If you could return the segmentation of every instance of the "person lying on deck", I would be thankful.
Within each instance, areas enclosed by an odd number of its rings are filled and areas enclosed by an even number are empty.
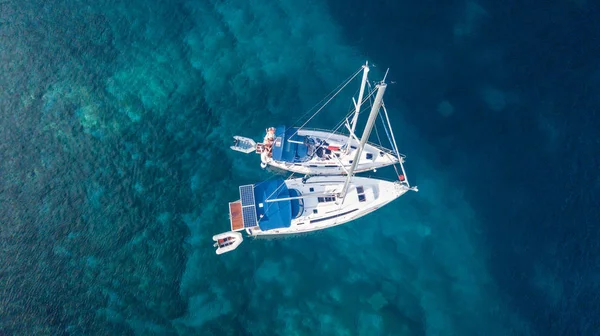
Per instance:
[[[265,148],[267,151],[270,158],[272,155],[272,148],[275,138],[275,127],[271,127],[266,130],[266,134],[263,141],[264,143]]]

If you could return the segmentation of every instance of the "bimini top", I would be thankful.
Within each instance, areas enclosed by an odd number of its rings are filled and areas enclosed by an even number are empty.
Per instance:
[[[290,195],[287,187],[282,179],[277,179],[259,183],[254,185],[254,194],[258,223],[261,230],[264,231],[280,228],[286,228],[291,226],[292,212],[290,200],[271,202],[264,202],[267,198],[271,200],[279,198],[288,198]]]
[[[297,128],[287,128],[284,126],[277,126],[275,133],[275,142],[273,147],[272,158],[273,160],[287,162],[301,162],[306,161],[309,157],[308,153],[309,149],[306,143],[306,136],[299,136],[297,133]]]

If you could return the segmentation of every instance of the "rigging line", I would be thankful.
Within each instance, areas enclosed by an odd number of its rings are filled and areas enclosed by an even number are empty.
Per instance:
[[[275,194],[284,184],[285,184],[285,179],[284,182],[279,185],[269,196],[265,198],[265,201]],[[286,180],[289,179],[291,179],[295,173],[292,173]]]
[[[270,175],[267,179],[262,182],[264,182],[268,181],[281,174],[275,171],[269,170]]]
[[[271,199],[269,198],[275,194],[284,184],[285,186],[285,182],[287,179],[291,179],[294,175],[296,173],[292,173],[286,180],[283,180],[283,181],[267,198],[266,196],[265,201],[264,203],[268,203],[270,202],[266,202],[266,200]],[[274,203],[273,205],[269,204],[264,204],[263,206],[267,207],[266,211],[267,209],[268,211],[269,207],[274,206]],[[257,223],[261,223],[260,222],[262,218],[258,218]]]
[[[389,134],[387,134],[387,129],[383,120],[383,117],[380,112],[379,115],[382,119],[382,123],[384,124],[384,130],[385,130],[388,137],[388,141],[390,141],[390,144],[393,148],[394,144],[390,139]],[[399,156],[399,152],[397,148],[395,148],[394,151],[398,157],[398,163],[400,164],[403,171],[404,173],[404,169],[402,164],[400,160],[402,159]],[[397,176],[399,176],[399,173],[395,163],[392,165],[395,171]],[[387,118],[387,110],[385,109],[385,105],[383,101],[382,102],[382,108],[384,111]],[[370,83],[368,83],[370,89],[372,88]],[[377,129],[376,127],[376,134],[378,134]]]
[[[362,71],[362,67],[358,72],[353,75],[350,80],[346,81],[346,82],[338,92],[332,97],[303,125],[294,132],[290,137],[290,138],[296,135],[301,128],[303,127],[326,106],[328,102],[332,99],[346,86]],[[356,113],[355,109],[350,108],[348,113],[346,115],[336,126],[333,130],[333,132],[329,132],[329,135],[323,140],[326,142],[342,127],[347,119],[354,113]],[[371,99],[376,92],[375,90],[369,90],[369,94],[361,101],[361,107],[366,101]],[[315,148],[315,151],[322,147],[323,147],[323,142]],[[370,104],[372,107],[372,100]]]
[[[336,126],[331,133],[330,131],[329,134],[324,140],[325,142],[329,140],[342,126],[344,126],[345,121],[353,114],[352,109]],[[315,148],[315,150],[317,150],[322,147],[322,143]]]
[[[353,111],[352,107],[350,110],[344,118],[338,123],[333,131],[329,133],[329,134],[326,139],[325,137],[325,142],[329,140],[338,130],[338,129],[342,127],[350,116],[354,113],[356,113],[355,108]],[[372,97],[377,91],[373,90],[369,90],[369,94],[365,97],[361,103],[361,108],[368,99],[370,102],[370,107],[372,107],[373,103],[371,99]],[[315,153],[319,148],[323,147],[323,143],[321,143],[315,149]],[[349,134],[348,136],[349,138],[353,135]],[[370,83],[369,86],[370,88]]]
[[[367,82],[368,86],[369,94],[367,98],[364,99],[370,99],[370,104],[372,107],[373,103],[373,102],[371,98],[376,91],[372,89],[371,83]],[[395,139],[393,143],[390,139],[387,128],[385,126],[385,122],[383,121],[383,117],[380,112],[378,116],[382,118],[382,122],[384,126],[384,130],[385,130],[389,141],[391,146],[394,147],[395,141]],[[403,172],[404,172],[404,168],[400,160],[401,160],[399,152],[397,148],[397,146],[394,150],[395,153],[398,157],[398,162],[401,166]],[[385,113],[385,114],[387,118],[387,111],[383,102],[382,100],[382,107]],[[376,134],[381,145],[381,141],[378,132],[377,127],[375,127]],[[392,165],[397,175],[399,175],[398,169],[397,168],[395,164]],[[390,126],[390,132],[391,130],[391,124]],[[388,119],[388,124],[389,122],[389,117]],[[405,173],[404,176],[406,177]]]
[[[387,112],[387,110],[384,103],[382,103],[382,108],[384,112],[388,125],[386,128],[383,117],[381,117],[382,121],[383,124],[384,122],[384,128],[386,131],[388,138],[388,140],[393,147],[393,149],[395,153],[398,157],[398,159],[400,159],[399,155],[400,155],[394,136],[390,121]],[[389,128],[389,132],[388,134],[388,130]]]
[[[336,126],[331,133],[330,131],[329,134],[324,140],[325,142],[329,140],[344,124],[345,120],[346,120],[354,113],[356,112],[351,109],[350,110],[347,114]],[[322,147],[322,144],[319,144],[315,149],[315,151]],[[298,130],[291,136],[293,136],[300,130]],[[370,97],[368,97],[363,100],[363,102],[365,101]]]
[[[325,140],[326,141],[330,139],[333,134],[334,133],[338,131],[338,129],[342,127],[345,123],[346,120],[355,113],[355,107],[354,109],[350,108],[349,111],[343,119],[338,123],[334,129],[333,133],[330,134],[328,136]],[[368,96],[361,101],[361,106],[376,92],[374,91],[370,92]],[[321,147],[320,144],[317,148],[317,149]]]
[[[341,83],[312,107],[308,110],[298,119],[292,124],[294,125],[300,121],[301,120],[318,106],[326,99],[336,91],[341,86],[345,83],[349,82],[350,81],[355,78],[357,74],[362,71],[362,66],[357,72],[347,78],[346,80]]]
[[[263,169],[266,170],[268,173],[269,174],[267,178],[260,183],[265,182],[270,180],[277,176],[281,175],[281,172],[277,172],[276,170],[272,170],[267,168]]]
[[[402,161],[395,139],[391,125],[387,111],[384,104],[382,104],[382,105],[388,125],[391,135],[393,143],[394,148],[404,177],[404,181],[409,188],[410,186]]]
[[[375,129],[376,134],[380,144],[380,145],[384,146],[383,145],[380,138],[377,127],[374,127]],[[399,176],[400,175],[396,166],[396,164],[393,164],[392,166],[394,169],[397,176]],[[387,134],[387,129],[385,127],[385,123],[384,126],[384,130],[385,130],[388,137],[388,142],[389,140],[391,144],[391,142],[389,138],[389,134]],[[381,113],[379,116],[381,117]],[[382,117],[382,121],[383,123],[383,119]]]
[[[378,132],[378,128],[376,126],[376,122],[374,127],[377,138],[380,146],[384,147],[382,143]],[[372,84],[368,83],[369,87],[370,96],[372,96],[372,92],[376,92],[373,90],[371,90],[371,85]],[[381,114],[378,110],[378,116],[381,116]],[[370,101],[371,105],[373,104],[372,100],[371,102]]]
[[[378,140],[379,141],[379,145],[383,146],[383,145],[380,138],[378,131],[378,128],[376,127],[374,127],[375,132]]]
[[[344,125],[345,121],[356,112],[355,109],[355,105],[354,107],[350,107],[348,112],[344,118],[337,124],[334,130],[334,132]],[[365,103],[365,102],[373,96],[376,92],[377,91],[369,91],[369,93],[361,102],[361,108]],[[331,133],[325,140],[329,140],[332,135]],[[371,100],[370,106],[372,106],[372,102]]]
[[[398,169],[397,170],[396,164],[392,164],[392,166],[394,169],[397,176],[400,176]],[[374,127],[375,129],[376,134],[379,141],[382,146],[380,137],[378,131],[377,127]],[[384,129],[386,132],[387,134],[387,130],[384,124]],[[388,135],[388,139],[390,142],[391,144],[391,140],[389,138],[389,133]],[[382,121],[383,123],[383,118]]]
[[[398,156],[398,150],[396,147],[394,150],[394,146],[392,141],[390,137],[390,133],[389,133],[382,115],[380,112],[379,116],[382,122],[384,130],[387,136],[389,142],[393,149],[393,152]],[[400,175],[396,166],[396,164],[394,164],[392,165],[395,171],[397,176],[399,176]],[[376,133],[379,139],[379,137],[376,127]],[[399,164],[400,162],[400,157],[398,157],[398,162]],[[383,108],[383,104],[382,102],[382,106]],[[380,138],[379,141],[381,142]]]
[[[309,122],[321,111],[325,108],[330,101],[334,98],[352,81],[362,70],[362,68],[354,74],[350,80],[346,81],[342,87],[331,97],[310,117],[307,121],[294,132],[291,137],[295,136],[299,130],[303,128]]]
[[[382,122],[383,127],[387,137],[390,145],[397,156],[397,148],[394,148],[394,145],[391,139],[390,134],[383,118],[382,114],[380,112],[379,116]],[[382,105],[383,107],[383,104]],[[383,144],[382,145],[383,147]]]
[[[361,102],[361,111],[359,111],[360,114],[363,110],[362,108],[366,101],[372,97],[375,93],[375,91],[369,91],[369,93]],[[351,107],[348,113],[344,119],[347,119],[355,113],[356,113],[355,109],[356,109],[355,107]],[[369,107],[372,107],[372,102],[371,102]],[[366,110],[365,108],[364,110]],[[342,122],[343,124],[343,121]]]

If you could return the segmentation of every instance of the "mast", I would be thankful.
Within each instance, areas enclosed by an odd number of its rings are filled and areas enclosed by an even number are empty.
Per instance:
[[[355,169],[359,161],[363,151],[365,145],[369,138],[380,108],[382,104],[383,96],[387,86],[387,84],[383,81],[376,86],[377,90],[377,94],[375,98],[374,103],[370,112],[368,120],[366,125],[353,161],[342,190],[339,197],[345,198],[350,181],[353,175]]]
[[[355,113],[352,120],[350,132],[351,136],[349,136],[348,141],[346,145],[346,152],[349,152],[351,146],[350,144],[352,140],[352,135],[354,134],[362,102],[364,94],[364,91],[367,80],[369,70],[368,64],[368,60],[363,67],[363,74],[359,94],[358,101],[354,101],[355,109]]]

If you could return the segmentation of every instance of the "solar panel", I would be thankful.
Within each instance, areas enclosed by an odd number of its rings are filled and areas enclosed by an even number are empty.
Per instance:
[[[246,206],[255,205],[254,190],[254,186],[252,185],[245,185],[239,187],[242,206]]]
[[[244,227],[253,227],[257,225],[257,222],[256,209],[254,205],[250,205],[252,206],[247,206],[242,208],[242,213],[244,225]]]

